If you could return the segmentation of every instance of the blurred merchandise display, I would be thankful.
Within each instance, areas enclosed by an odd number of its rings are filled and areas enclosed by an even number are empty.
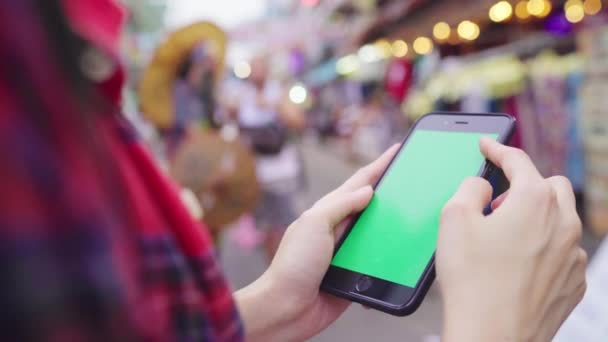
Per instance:
[[[124,0],[131,12],[121,48],[129,71],[130,85],[123,95],[125,112],[154,151],[158,160],[183,189],[183,198],[189,209],[212,229],[217,243],[225,230],[230,230],[226,244],[235,243],[240,254],[263,246],[269,261],[284,231],[314,194],[315,199],[336,179],[370,161],[393,144],[402,140],[415,120],[432,111],[503,112],[516,117],[518,130],[511,143],[527,152],[544,176],[566,175],[572,183],[585,225],[584,244],[591,253],[608,232],[608,9],[608,2],[595,0],[287,0],[242,1],[242,8],[234,8],[240,0],[221,2],[189,0]],[[579,316],[556,341],[567,341],[586,325]],[[592,267],[595,277],[601,277],[607,246]],[[434,335],[440,329],[433,325],[424,335]],[[588,330],[591,337],[602,336],[603,332]],[[593,289],[602,304],[605,294]]]
[[[216,132],[226,125],[236,126],[236,139],[247,146],[255,159],[256,181],[262,189],[261,203],[278,202],[267,193],[281,193],[281,203],[290,203],[304,184],[303,163],[298,147],[303,137],[310,137],[328,151],[355,164],[365,163],[403,137],[415,120],[430,111],[505,112],[518,118],[518,131],[512,143],[528,152],[544,175],[564,174],[571,180],[590,228],[600,236],[608,232],[608,161],[603,96],[608,78],[606,29],[608,6],[597,0],[502,0],[430,1],[271,0],[264,3],[262,17],[250,16],[248,20],[226,28],[203,22],[191,24],[194,14],[188,15],[189,25],[165,36],[153,54],[140,37],[155,37],[155,44],[163,38],[165,28],[153,28],[137,10],[146,2],[129,1],[135,8],[131,27],[135,37],[126,41],[126,50],[140,67],[146,64],[146,71],[135,73],[140,93],[129,97],[153,125],[165,148],[162,154],[170,166],[182,139],[187,142],[190,122]],[[172,16],[169,25],[173,28],[178,21]]]
[[[414,95],[409,97],[404,106],[413,119],[425,113],[415,111],[417,104],[427,100],[435,110],[461,111],[482,113],[487,112],[507,112],[518,119],[518,128],[511,145],[525,149],[532,157],[542,173],[548,176],[558,174],[568,175],[576,189],[582,192],[584,184],[584,166],[582,140],[579,134],[578,89],[581,82],[583,63],[582,57],[577,54],[558,56],[549,50],[543,50],[539,55],[524,61],[520,59],[514,48],[507,54],[501,54],[495,57],[485,56],[480,60],[471,55],[465,58],[451,58],[443,62],[441,71],[432,76]],[[427,105],[421,108],[428,111]]]
[[[417,1],[398,15],[389,15],[379,10],[379,17],[357,38],[360,45],[335,59],[335,75],[331,79],[324,65],[326,85],[316,92],[338,87],[336,83],[357,87],[364,93],[366,84],[380,80],[386,74],[386,90],[399,105],[410,122],[431,111],[506,112],[518,118],[518,132],[511,143],[528,151],[544,175],[565,175],[571,180],[590,228],[601,237],[608,231],[607,164],[604,160],[608,145],[601,139],[606,132],[602,96],[605,83],[606,38],[602,35],[608,22],[605,5],[600,1],[551,1],[547,0],[513,1],[478,0],[465,2],[447,1]],[[374,120],[366,119],[366,101],[364,96],[353,98],[346,103],[358,103],[338,111],[330,105],[315,107],[322,111],[334,111],[331,115],[324,114],[322,123],[335,122],[334,134],[350,139],[350,149],[362,160],[380,150],[387,135]],[[328,100],[321,95],[320,101]]]
[[[608,106],[608,51],[608,28],[604,28],[585,31],[580,37],[580,44],[585,57],[585,84],[581,87],[582,129],[585,140],[586,157],[587,157],[586,191],[589,225],[599,236],[608,233]]]
[[[131,11],[121,50],[129,71],[130,84],[123,97],[126,114],[154,151],[159,162],[183,189],[182,196],[190,211],[212,230],[224,261],[230,265],[230,254],[244,256],[261,249],[270,261],[286,228],[302,209],[353,170],[370,161],[393,144],[402,140],[415,120],[432,111],[505,112],[517,118],[517,131],[511,144],[526,151],[544,176],[566,175],[571,181],[585,226],[583,245],[592,254],[608,230],[608,96],[608,2],[595,0],[266,0],[257,2],[243,1],[242,8],[234,8],[240,0],[225,3],[191,0],[125,0]],[[596,283],[589,286],[594,295],[555,341],[569,341],[584,330],[592,341],[605,341],[605,331],[588,329],[588,311],[603,312],[590,302],[606,303],[606,295],[600,286],[608,248],[605,242],[590,270]],[[433,339],[440,329],[434,322],[411,340]],[[331,331],[326,340],[353,340],[348,338],[332,338]]]

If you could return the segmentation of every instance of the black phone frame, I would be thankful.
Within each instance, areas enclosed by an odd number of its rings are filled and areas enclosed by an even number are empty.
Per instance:
[[[415,288],[413,288],[331,265],[328,270],[321,284],[321,290],[339,297],[347,299],[386,313],[397,316],[405,316],[413,313],[418,309],[432,284],[435,278],[435,254],[433,254]],[[505,145],[509,142],[515,131],[516,121],[512,116],[501,113],[471,113],[449,112],[432,112],[420,118],[411,128],[403,140],[399,149],[384,172],[374,186],[374,190],[380,184],[384,176],[390,169],[394,161],[402,151],[412,133],[417,129],[429,129],[442,131],[499,134],[497,140]],[[385,293],[392,289],[393,297],[408,298],[398,303],[389,302],[371,295],[383,288]],[[362,212],[353,217],[334,249],[334,256],[362,214]],[[496,169],[493,164],[486,160],[478,172],[478,176],[488,179]],[[361,288],[361,284],[372,284],[368,288]],[[484,126],[490,121],[496,126]]]

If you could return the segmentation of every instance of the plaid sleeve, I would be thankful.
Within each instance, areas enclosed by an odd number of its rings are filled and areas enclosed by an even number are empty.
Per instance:
[[[158,171],[145,151],[123,131],[117,135],[115,126],[103,131],[112,160],[110,166],[81,153],[85,150],[69,147],[62,150],[50,144],[17,115],[8,122],[6,117],[0,119],[0,280],[0,341],[242,341],[243,330],[231,292],[220,270],[208,235],[187,213],[173,187],[163,174]],[[74,146],[75,141],[67,141],[67,146]],[[99,170],[99,165],[107,165],[107,169]]]

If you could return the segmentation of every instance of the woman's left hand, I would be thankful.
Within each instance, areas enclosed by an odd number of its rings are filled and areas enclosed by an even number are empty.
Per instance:
[[[374,162],[361,169],[341,186],[317,202],[289,227],[269,268],[257,281],[235,294],[244,320],[248,340],[281,341],[305,340],[317,334],[337,319],[346,309],[350,302],[319,291],[324,274],[330,265],[336,241],[343,231],[350,216],[364,209],[373,196],[373,186],[387,167],[398,149],[396,144]]]

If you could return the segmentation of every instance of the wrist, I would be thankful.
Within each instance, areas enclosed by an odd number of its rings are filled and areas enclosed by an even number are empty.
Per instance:
[[[280,341],[297,340],[298,332],[293,329],[298,315],[297,306],[290,302],[290,298],[283,298],[276,284],[272,278],[265,273],[253,283],[235,293],[235,298],[242,318],[244,322],[246,336],[248,341]]]
[[[490,307],[490,306],[466,304],[456,306],[446,303],[444,307],[443,332],[442,342],[482,341],[515,341],[519,342],[528,340],[519,328],[517,317],[507,310],[503,309],[499,306]]]

